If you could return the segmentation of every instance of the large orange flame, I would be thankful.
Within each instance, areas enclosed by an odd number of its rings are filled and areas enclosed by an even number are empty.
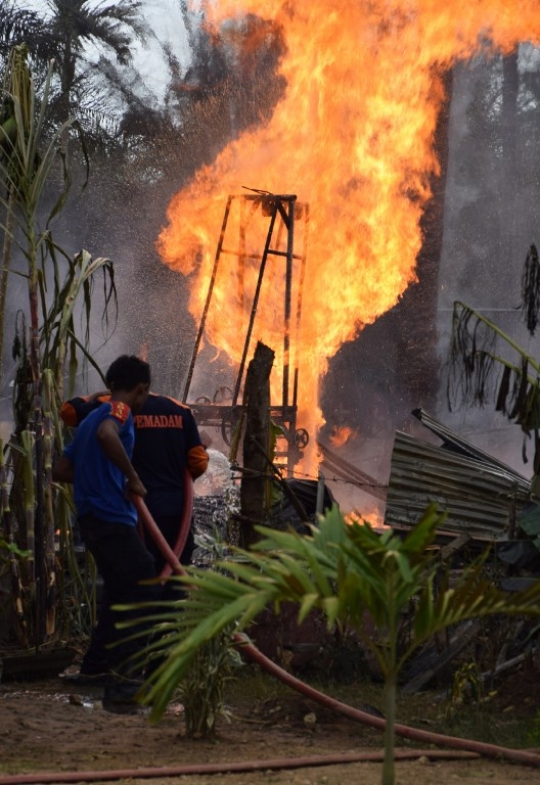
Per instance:
[[[345,341],[353,338],[360,328],[393,307],[415,276],[415,261],[421,245],[420,218],[430,194],[429,178],[439,170],[433,140],[438,114],[445,97],[440,76],[455,60],[468,58],[491,47],[508,53],[521,41],[537,42],[540,37],[540,0],[355,0],[308,0],[296,2],[273,0],[220,0],[205,7],[207,17],[216,25],[233,16],[251,13],[283,27],[287,50],[279,66],[288,86],[269,123],[231,142],[212,165],[199,170],[191,183],[174,197],[168,211],[168,225],[159,236],[158,247],[164,262],[186,275],[195,271],[190,307],[196,322],[200,321],[227,197],[247,186],[282,194],[295,194],[310,206],[309,244],[299,347],[300,387],[299,420],[313,434],[321,421],[317,403],[318,382],[329,359]],[[244,335],[238,324],[245,324],[245,303],[235,296],[237,272],[230,264],[216,282],[216,307],[209,313],[206,333],[209,341],[238,363]],[[279,356],[280,349],[264,325],[271,324],[283,275],[278,271],[272,280],[270,297],[262,298],[254,338],[269,344]]]

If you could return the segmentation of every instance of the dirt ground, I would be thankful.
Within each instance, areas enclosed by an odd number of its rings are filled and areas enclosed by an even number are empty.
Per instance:
[[[231,698],[232,722],[220,721],[218,737],[214,742],[185,738],[181,704],[173,704],[159,725],[150,724],[147,716],[122,716],[108,713],[101,707],[99,687],[74,686],[59,678],[38,681],[3,683],[0,687],[0,785],[4,785],[7,776],[35,772],[92,772],[215,763],[256,761],[381,751],[381,733],[349,720],[289,692],[265,698],[240,696]],[[314,785],[371,784],[380,782],[381,766],[379,762],[338,763],[325,766],[308,765],[293,769],[273,770],[263,764],[258,771],[212,774],[119,778],[118,782],[195,785]],[[412,761],[397,761],[397,781],[399,785],[428,785],[457,782],[477,785],[540,784],[540,769],[500,763],[484,759],[452,760],[431,760],[424,754],[417,753]],[[520,674],[497,696],[490,711],[503,717],[513,713],[524,713],[533,718],[540,706],[537,673],[527,678]],[[353,684],[347,691],[350,705],[362,706],[362,689]],[[420,702],[414,710],[424,719],[415,718],[419,727],[429,727],[431,723]],[[413,746],[401,740],[400,750],[412,750]],[[100,782],[90,774],[88,782]]]

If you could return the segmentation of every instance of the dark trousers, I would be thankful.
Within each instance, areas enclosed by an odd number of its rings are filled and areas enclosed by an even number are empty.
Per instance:
[[[116,623],[136,619],[145,612],[137,609],[126,611],[113,610],[113,606],[155,601],[159,599],[161,592],[160,585],[144,585],[139,582],[156,577],[155,562],[137,533],[136,528],[124,524],[112,523],[88,515],[78,518],[82,539],[95,560],[98,571],[103,580],[103,596],[97,624],[93,632],[90,646],[83,660],[82,670],[89,673],[110,669],[122,676],[138,678],[142,672],[143,661],[134,664],[133,658],[146,644],[148,636],[145,627],[138,626],[117,630]],[[124,640],[137,631],[146,633],[134,640]]]
[[[174,515],[166,516],[154,516],[155,523],[173,551],[178,537],[181,519],[181,512]],[[161,599],[166,603],[172,601],[177,602],[185,597],[185,588],[172,578],[165,581],[163,585]],[[156,568],[159,575],[168,562],[149,533],[145,529],[144,534],[146,547],[155,560]],[[190,528],[183,551],[178,558],[183,566],[190,566],[195,546],[194,536],[192,528]],[[159,653],[154,655],[148,664],[147,676],[163,662],[165,655]],[[160,640],[159,632],[154,640]]]
[[[155,516],[154,520],[170,547],[173,549],[178,536],[181,518],[181,513],[170,516]],[[158,575],[166,564],[166,560],[149,534],[146,530],[144,534],[146,547],[155,560]],[[181,564],[186,566],[190,564],[195,546],[193,533],[190,527],[185,546],[179,558]]]

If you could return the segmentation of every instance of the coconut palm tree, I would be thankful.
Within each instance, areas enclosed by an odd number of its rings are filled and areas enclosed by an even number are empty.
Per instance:
[[[102,1],[97,3],[92,0],[47,0],[47,11],[43,13],[25,8],[18,0],[12,0],[0,6],[0,68],[7,63],[7,57],[12,46],[25,43],[29,51],[35,77],[37,70],[45,70],[50,60],[54,59],[56,72],[60,83],[57,97],[54,88],[51,94],[60,122],[66,121],[76,107],[79,118],[82,106],[88,105],[88,78],[98,73],[107,81],[114,83],[116,79],[114,69],[105,66],[116,60],[122,65],[130,64],[131,56],[131,47],[134,37],[144,38],[144,25],[139,14],[140,0],[125,0],[112,4]],[[88,56],[93,47],[99,58],[97,66],[90,67]]]
[[[50,59],[54,54],[52,40],[43,24],[43,21],[37,11],[20,6],[13,0],[8,0],[0,5],[0,69],[3,60],[6,65],[12,47],[26,43],[36,59],[43,61]]]
[[[89,45],[113,55],[122,64],[130,63],[131,56],[131,46],[134,36],[144,37],[144,28],[139,14],[140,0],[122,0],[113,4],[102,1],[97,3],[87,0],[46,0],[52,17],[47,21],[47,29],[55,42],[61,88],[59,102],[61,119],[67,119],[73,107],[79,105],[83,86],[89,71],[83,67]]]

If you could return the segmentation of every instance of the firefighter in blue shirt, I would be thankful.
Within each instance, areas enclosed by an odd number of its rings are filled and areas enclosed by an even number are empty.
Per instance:
[[[104,600],[101,606],[97,632],[101,641],[118,644],[108,650],[108,665],[114,677],[105,689],[104,708],[114,711],[137,705],[133,699],[140,685],[133,664],[133,657],[141,647],[140,641],[125,641],[126,634],[115,628],[119,618],[111,606],[156,600],[160,587],[140,582],[156,577],[155,562],[137,533],[137,511],[129,496],[135,494],[146,497],[146,489],[131,461],[135,436],[133,413],[138,413],[148,396],[150,384],[150,366],[137,357],[124,355],[113,362],[107,374],[111,395],[109,401],[102,403],[88,415],[77,429],[73,442],[67,446],[53,470],[53,480],[60,482],[72,482],[79,526],[83,541],[93,556],[104,583]]]
[[[202,475],[208,467],[208,454],[202,442],[193,413],[189,407],[170,397],[150,393],[140,411],[134,415],[135,439],[132,461],[147,491],[145,502],[152,516],[171,547],[173,547],[177,536],[184,500],[184,477],[186,467],[193,480]],[[107,391],[85,397],[76,397],[64,403],[61,410],[61,417],[68,426],[76,427],[91,412],[111,396]],[[179,556],[182,564],[190,564],[194,543],[191,529],[184,550]],[[164,565],[164,558],[152,541],[146,537],[146,546],[155,557],[158,574]]]
[[[183,511],[185,470],[195,479],[206,471],[208,464],[208,455],[202,443],[194,416],[189,407],[169,397],[150,393],[141,409],[134,414],[135,440],[132,462],[146,489],[145,503],[156,523],[172,548],[176,543]],[[108,652],[102,626],[98,623],[82,661],[79,673],[69,675],[71,679],[83,682],[102,678],[109,668]],[[85,397],[80,396],[63,403],[60,416],[67,425],[75,427],[81,423],[105,401],[111,400],[109,391]],[[161,573],[166,561],[151,537],[145,536],[146,548],[154,558],[157,574]],[[190,563],[194,544],[193,534],[190,528],[185,546],[179,557],[181,562],[186,565]],[[172,591],[174,587],[167,583],[165,592]],[[105,381],[110,384],[108,373]]]

